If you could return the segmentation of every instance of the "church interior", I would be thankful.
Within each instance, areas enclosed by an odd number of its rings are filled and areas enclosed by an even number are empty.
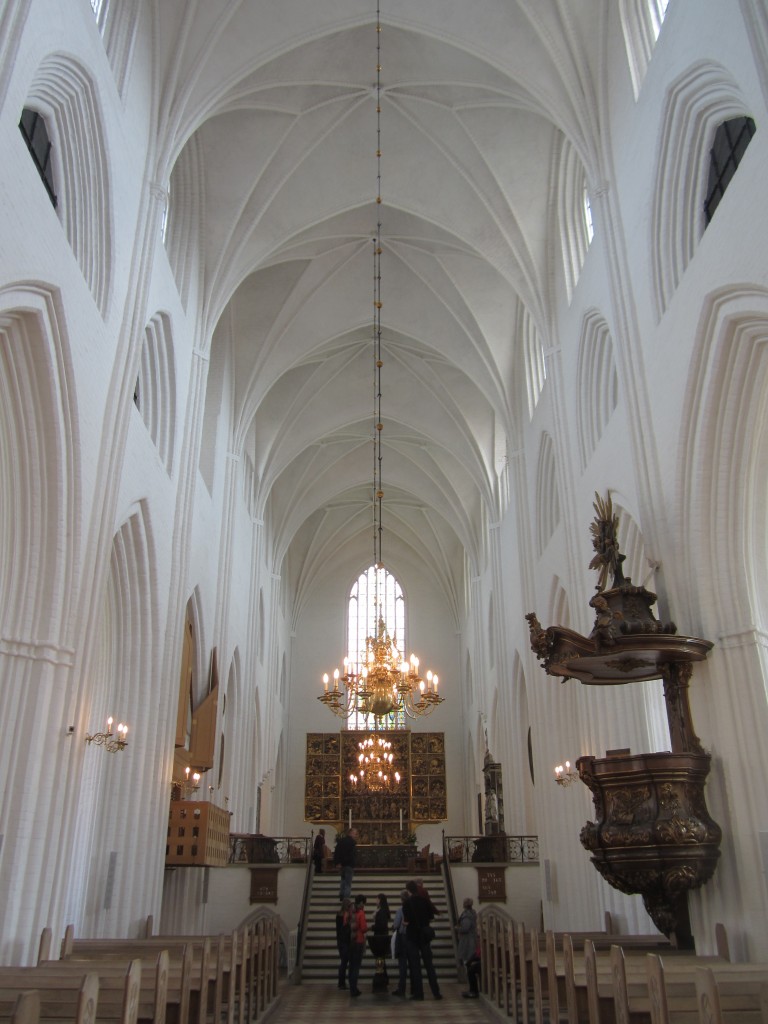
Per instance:
[[[705,955],[721,922],[736,960],[768,960],[768,365],[768,137],[768,6],[760,0],[363,0],[5,0],[0,5],[0,665],[0,964],[33,963],[40,935],[137,936],[149,916],[170,933],[210,931],[225,867],[174,864],[168,817],[189,809],[221,832],[225,866],[234,835],[254,845],[290,836],[293,845],[358,827],[360,848],[446,855],[445,837],[522,840],[536,847],[535,913],[544,929],[597,929],[607,913],[626,932],[684,931]],[[356,775],[358,742],[380,743],[401,789],[386,792]],[[644,863],[622,873],[621,856],[641,846]]]

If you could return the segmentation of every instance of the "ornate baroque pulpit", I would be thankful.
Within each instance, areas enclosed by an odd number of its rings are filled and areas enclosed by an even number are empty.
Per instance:
[[[625,893],[640,893],[649,914],[661,933],[675,934],[679,945],[692,946],[687,907],[687,892],[703,885],[712,877],[718,861],[721,830],[708,813],[703,789],[710,769],[710,755],[703,749],[693,727],[688,690],[694,663],[705,658],[713,644],[703,639],[678,635],[675,624],[658,622],[651,610],[656,595],[624,578],[621,565],[624,560],[617,543],[618,517],[613,514],[611,500],[595,497],[596,518],[591,527],[595,552],[590,568],[599,569],[599,583],[590,604],[595,611],[594,627],[588,638],[561,626],[542,627],[534,613],[527,614],[532,648],[548,674],[564,680],[572,678],[588,685],[624,685],[662,678],[672,746],[670,752],[638,754],[610,750],[604,759],[586,755],[577,761],[579,776],[592,792],[596,820],[583,826],[580,838],[597,870],[613,887]],[[612,573],[612,585],[606,590],[606,582]]]

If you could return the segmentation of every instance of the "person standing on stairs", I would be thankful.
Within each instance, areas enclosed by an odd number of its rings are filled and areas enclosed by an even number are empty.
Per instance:
[[[463,902],[463,910],[459,917],[457,928],[458,934],[458,943],[457,954],[460,962],[464,967],[474,955],[477,939],[477,915],[473,907],[473,899],[467,896]]]
[[[341,906],[336,915],[336,937],[339,956],[338,989],[346,989],[346,978],[350,955],[351,937],[351,924],[353,912],[353,901],[347,898],[342,901]]]
[[[317,836],[314,841],[313,848],[313,860],[316,873],[322,873],[323,863],[325,855],[325,829],[320,829]]]
[[[365,912],[366,896],[358,895],[355,900],[351,923],[351,940],[349,962],[349,975],[350,997],[355,998],[361,995],[358,985],[358,980],[366,941],[367,923]]]
[[[374,919],[373,930],[373,935],[389,936],[389,924],[392,915],[390,911],[386,894],[380,892],[377,897],[377,907]],[[388,985],[388,976],[385,959],[383,972],[385,981]]]
[[[434,998],[442,999],[433,962],[431,942],[434,937],[434,930],[431,924],[434,914],[434,909],[430,901],[419,894],[416,882],[410,881],[405,885],[411,897],[403,904],[403,914],[406,925],[406,947],[411,983],[411,1000],[424,1000],[424,995],[421,968],[422,961],[426,971],[429,985]]]
[[[357,843],[357,830],[352,828],[345,834],[338,838],[335,846],[333,862],[340,869],[340,886],[339,899],[351,897],[351,890],[354,873],[355,859],[355,851]]]
[[[408,963],[405,937],[406,926],[403,915],[403,908],[410,895],[407,889],[403,889],[400,894],[401,906],[396,910],[393,926],[392,954],[398,963],[398,987],[390,993],[395,997],[405,998],[406,992]]]

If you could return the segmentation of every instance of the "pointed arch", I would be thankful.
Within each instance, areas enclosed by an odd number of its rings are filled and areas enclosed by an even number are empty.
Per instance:
[[[43,113],[53,147],[54,171],[59,202],[58,211],[66,236],[101,315],[106,317],[111,283],[111,269],[114,264],[111,186],[107,155],[109,151],[103,127],[104,120],[96,88],[88,71],[66,54],[51,54],[42,61],[34,76],[24,106]]]
[[[79,841],[90,845],[85,861],[85,893],[80,896],[77,921],[83,931],[106,927],[109,934],[124,934],[139,907],[151,911],[164,851],[159,846],[130,861],[121,862],[121,852],[131,848],[130,834],[151,835],[168,799],[155,784],[158,766],[149,758],[142,760],[137,772],[118,772],[111,761],[105,767],[101,757],[85,760],[83,791],[86,795],[79,808],[81,820],[77,830]],[[87,721],[101,723],[110,714],[128,724],[128,747],[154,736],[158,723],[154,642],[158,608],[157,596],[151,585],[151,566],[156,563],[146,503],[138,502],[113,537],[100,628],[100,642],[94,658],[92,678],[107,681],[91,691]],[[132,802],[136,786],[147,795],[128,816],[120,810]],[[115,866],[113,888],[104,882],[112,862]]]
[[[0,592],[2,599],[0,634],[4,641],[46,642],[63,639],[72,593],[73,573],[79,557],[79,533],[76,526],[80,508],[80,486],[75,454],[79,449],[79,428],[76,416],[72,369],[58,294],[40,285],[23,284],[0,289]]]
[[[188,312],[190,299],[200,271],[201,258],[199,228],[204,222],[203,156],[198,136],[194,135],[187,143],[175,163],[170,178],[166,233],[166,249],[183,306]]]
[[[138,0],[117,3],[112,0],[99,0],[98,8],[95,12],[115,81],[120,94],[124,95],[132,59],[137,32],[141,21]],[[91,0],[93,6],[98,0]]]
[[[560,236],[567,299],[570,304],[591,242],[588,208],[589,202],[585,169],[575,149],[565,137],[561,137],[557,157],[557,170],[558,224]]]
[[[619,12],[635,99],[637,99],[665,16],[668,0],[620,0]]]
[[[176,378],[170,319],[167,313],[154,314],[145,328],[140,365],[135,394],[135,402],[148,432],[169,475],[172,474],[175,440],[176,400]]]
[[[618,378],[614,356],[613,343],[607,322],[598,311],[593,309],[586,314],[582,326],[577,369],[578,381],[578,419],[579,441],[582,466],[583,471],[593,454],[618,403]]]
[[[768,561],[768,525],[765,514],[768,467],[768,291],[763,286],[744,284],[716,292],[705,307],[701,322],[701,344],[693,361],[682,421],[687,426],[681,447],[680,470],[684,482],[681,506],[686,510],[685,543],[688,579],[701,581],[702,568],[706,568],[705,585],[691,586],[691,591],[715,604],[709,612],[724,634],[751,622],[763,629],[768,618],[768,595],[764,568]],[[710,523],[710,531],[703,533],[695,524]]]
[[[206,695],[207,674],[204,662],[204,653],[205,649],[202,598],[199,588],[195,587],[187,603],[186,612],[186,618],[190,625],[192,630],[193,645],[191,667],[191,693],[195,707]]]
[[[491,671],[495,668],[496,654],[496,619],[494,593],[491,593],[489,598],[488,617],[488,666]]]
[[[662,116],[651,222],[651,251],[654,300],[657,320],[664,314],[695,252],[706,226],[703,206],[709,169],[708,153],[718,125],[726,119],[749,113],[748,105],[740,88],[729,72],[719,65],[708,62],[697,62],[676,79],[669,88]]]
[[[560,502],[553,442],[551,436],[545,432],[542,436],[539,448],[536,489],[536,512],[538,552],[541,556],[560,522]]]
[[[235,769],[237,762],[235,755],[237,730],[242,714],[241,677],[241,662],[239,649],[235,648],[227,675],[226,689],[221,700],[219,739],[217,782],[217,786],[227,797],[232,796],[236,784]]]
[[[546,366],[541,339],[530,312],[521,302],[518,306],[518,320],[517,331],[523,350],[525,366],[527,399],[529,419],[532,418],[546,381]]]

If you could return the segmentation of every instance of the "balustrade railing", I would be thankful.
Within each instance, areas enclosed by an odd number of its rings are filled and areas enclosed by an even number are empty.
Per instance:
[[[305,836],[295,837],[271,837],[260,835],[231,833],[229,839],[229,864],[307,864],[310,858],[310,849],[311,839]]]
[[[444,856],[451,865],[466,863],[495,863],[518,864],[539,863],[539,836],[517,836],[499,834],[484,836],[444,836]]]

